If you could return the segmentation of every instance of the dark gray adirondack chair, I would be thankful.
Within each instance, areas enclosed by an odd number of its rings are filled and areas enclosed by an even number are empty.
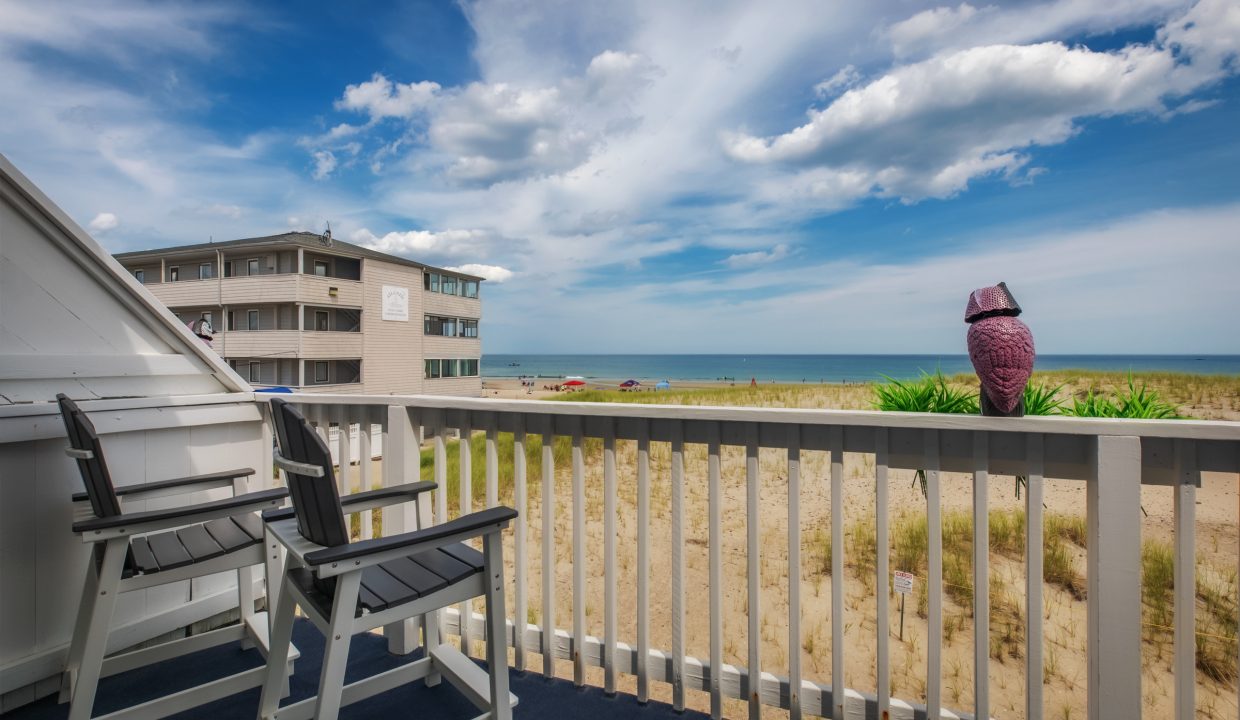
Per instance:
[[[90,719],[99,677],[158,662],[181,654],[235,641],[267,648],[266,613],[255,613],[251,566],[264,564],[264,528],[256,511],[281,506],[288,492],[281,488],[243,494],[219,500],[161,510],[123,512],[122,499],[139,501],[213,488],[236,487],[236,480],[255,474],[248,468],[114,488],[99,438],[91,421],[71,399],[61,393],[57,398],[70,443],[65,453],[76,460],[87,492],[73,495],[76,506],[73,530],[92,549],[62,685],[61,701],[71,701],[69,720]],[[118,594],[176,582],[229,570],[237,570],[242,623],[144,649],[105,657],[109,627]],[[121,710],[107,717],[163,717],[261,684],[266,669],[262,666]]]
[[[326,444],[295,407],[275,397],[271,401],[279,448],[276,463],[284,470],[294,508],[263,513],[271,534],[287,548],[286,567],[272,626],[272,642],[259,713],[261,719],[292,717],[336,718],[342,704],[355,702],[423,677],[430,686],[446,678],[492,719],[508,720],[517,698],[508,691],[501,532],[518,513],[504,506],[465,515],[450,522],[392,536],[350,543],[343,514],[411,500],[427,504],[434,483],[418,482],[345,496],[343,503],[337,492],[331,457]],[[421,615],[425,654],[421,659],[343,686],[348,651],[352,635]],[[327,638],[318,695],[280,709],[278,691],[284,678],[283,655],[290,643],[296,605]],[[450,645],[440,642],[435,612],[441,608],[479,595],[486,598],[488,674]],[[462,542],[480,537],[484,546],[481,553]]]

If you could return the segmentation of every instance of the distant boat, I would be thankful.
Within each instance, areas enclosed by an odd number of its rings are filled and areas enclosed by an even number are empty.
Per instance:
[[[521,366],[520,365],[520,363],[516,362],[512,362],[508,364],[508,366],[513,367]]]

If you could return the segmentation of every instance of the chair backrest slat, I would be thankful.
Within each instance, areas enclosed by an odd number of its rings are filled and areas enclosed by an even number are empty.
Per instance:
[[[311,542],[330,547],[349,543],[349,536],[344,520],[329,449],[302,414],[293,406],[278,398],[271,398],[271,405],[281,455],[290,460],[323,468],[323,477],[313,477],[285,471],[290,495],[297,519],[299,532]]]
[[[94,426],[86,415],[72,400],[63,393],[56,395],[71,446],[76,449],[91,451],[92,457],[76,460],[88,496],[94,513],[97,517],[112,517],[121,514],[121,509],[104,458],[100,442]]]

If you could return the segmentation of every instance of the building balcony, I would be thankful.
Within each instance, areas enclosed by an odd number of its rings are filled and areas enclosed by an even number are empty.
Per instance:
[[[947,475],[971,488],[971,586],[986,589],[997,574],[989,551],[988,511],[1011,489],[1011,475],[1027,478],[1023,498],[1025,563],[1003,565],[1005,592],[1014,594],[1023,634],[1012,660],[1029,679],[1024,717],[1051,715],[1041,679],[1055,658],[1045,619],[1052,591],[1043,581],[1043,496],[1049,480],[1078,487],[1086,520],[1082,562],[1088,619],[1081,628],[1088,666],[1081,676],[1091,718],[1138,717],[1142,700],[1141,490],[1161,487],[1175,494],[1175,638],[1171,652],[1178,693],[1194,693],[1194,575],[1196,492],[1204,477],[1240,471],[1240,424],[1227,422],[978,417],[842,411],[590,404],[416,396],[321,395],[306,393],[283,394],[327,433],[332,454],[347,470],[343,493],[422,478],[438,482],[433,520],[440,524],[468,510],[503,502],[521,513],[505,546],[512,671],[549,675],[715,715],[756,716],[764,706],[819,717],[990,717],[988,673],[977,673],[966,708],[948,692],[962,648],[970,667],[990,668],[991,628],[970,618],[992,618],[990,592],[973,593],[967,601],[946,592],[943,524]],[[171,423],[219,427],[194,447],[205,458],[233,454],[227,423],[261,424],[263,431],[241,449],[255,467],[272,468],[270,431],[262,395],[216,399],[205,405],[155,398],[83,404],[108,411],[104,443],[134,443],[134,436]],[[890,572],[903,569],[886,549],[892,533],[891,488],[905,488],[914,470],[925,470],[927,523],[924,618],[909,618],[919,629],[919,660],[894,665],[898,618]],[[878,544],[845,540],[844,488],[874,490],[874,503],[860,509]],[[484,638],[482,616],[467,603],[444,613],[444,626],[475,652]],[[31,587],[68,587],[80,581],[73,563],[44,563]],[[33,516],[55,516],[68,504],[68,487],[29,496]],[[384,515],[377,527],[365,512],[358,537],[403,530],[401,514]],[[72,603],[59,603],[39,620],[71,625]],[[455,455],[476,481],[449,484],[450,455]],[[819,558],[809,545],[826,526],[834,553]],[[743,474],[722,476],[720,458],[746,458]],[[563,715],[573,717],[578,695],[566,691]],[[34,432],[56,442],[50,421]],[[624,712],[640,717],[645,706],[629,703]],[[273,474],[261,471],[254,482],[268,485]],[[29,406],[5,412],[53,412]],[[867,651],[854,652],[858,632]]]
[[[301,303],[322,306],[334,306],[360,308],[363,302],[362,281],[293,273],[273,273],[253,276],[217,278],[148,284],[144,286],[168,307],[225,306],[243,307],[257,305]]]

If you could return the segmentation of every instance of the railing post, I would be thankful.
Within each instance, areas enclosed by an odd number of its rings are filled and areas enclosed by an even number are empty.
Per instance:
[[[1099,436],[1096,441],[1094,478],[1087,483],[1088,659],[1088,714],[1091,720],[1127,720],[1141,717],[1140,481],[1141,465],[1140,438],[1129,436]]]
[[[1196,652],[1195,618],[1196,591],[1195,578],[1196,559],[1195,550],[1195,522],[1196,486],[1199,478],[1196,466],[1196,446],[1190,440],[1176,439],[1173,447],[1177,477],[1174,492],[1174,669],[1176,720],[1189,720],[1195,716]]]
[[[382,473],[384,487],[396,486],[404,483],[418,472],[420,460],[417,432],[406,406],[393,405],[387,407],[387,433],[384,439]],[[405,655],[417,648],[418,628],[416,619],[411,618],[384,627],[390,654]],[[385,537],[415,529],[414,509],[410,503],[385,507],[382,519],[383,533]],[[342,457],[341,463],[343,468],[347,468],[347,457]],[[348,432],[342,423],[341,432]]]

